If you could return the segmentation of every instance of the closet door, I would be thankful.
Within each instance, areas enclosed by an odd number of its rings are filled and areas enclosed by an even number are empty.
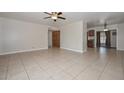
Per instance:
[[[59,48],[60,46],[60,31],[53,31],[52,34],[52,47],[56,47]]]

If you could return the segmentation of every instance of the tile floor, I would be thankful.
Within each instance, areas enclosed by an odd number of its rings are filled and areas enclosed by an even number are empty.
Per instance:
[[[29,52],[23,53],[14,54],[2,56],[0,56],[0,80],[123,80],[124,78],[124,52],[114,51],[116,50],[112,49],[107,50],[103,48],[97,49],[88,49],[88,52],[83,53],[83,54],[66,50],[53,48],[53,49],[44,50],[40,51]]]

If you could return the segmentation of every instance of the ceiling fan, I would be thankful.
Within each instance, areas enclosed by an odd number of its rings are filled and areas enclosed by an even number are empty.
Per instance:
[[[56,23],[57,19],[61,19],[65,20],[67,19],[61,16],[62,14],[62,12],[55,12],[47,13],[49,12],[44,12],[44,13],[49,15],[50,16],[43,18],[46,19],[50,18],[53,19]]]

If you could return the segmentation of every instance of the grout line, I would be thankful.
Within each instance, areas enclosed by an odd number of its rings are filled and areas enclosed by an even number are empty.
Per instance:
[[[95,63],[91,63],[94,61],[97,61],[97,58],[100,58],[98,56],[100,55],[97,55],[97,57],[90,63],[77,75],[73,78],[76,79],[76,77],[77,77],[87,69],[89,69],[87,68],[94,64]]]
[[[103,68],[103,69],[97,79],[97,80],[101,80],[100,79],[105,71],[106,67],[108,66],[109,62],[107,61],[104,67]]]
[[[98,76],[97,80],[101,80],[100,79],[105,71],[106,67],[110,64],[109,63],[110,58],[109,58],[106,63],[104,67],[103,66],[103,70],[102,70],[100,75]]]
[[[29,80],[30,80],[30,78],[27,71],[25,66],[24,66],[21,54],[20,55],[20,60],[24,68],[24,70]]]
[[[97,80],[101,80],[100,79],[105,71],[105,69],[106,69],[108,65],[111,65],[110,61],[109,60],[113,59],[110,57],[107,61],[103,69],[103,70],[99,76]],[[110,64],[109,64],[109,63],[110,63]]]
[[[88,67],[92,66],[90,65],[95,65],[96,62],[97,63],[98,60],[97,59],[99,58],[99,54],[97,52],[97,57],[93,60],[96,61],[95,63],[90,63],[85,69],[76,76],[75,77],[75,78],[79,76],[80,74],[81,73],[85,71],[87,68],[88,70]]]
[[[34,59],[37,66],[39,66],[40,70],[41,70],[45,71],[46,74],[48,74],[50,79],[50,77],[52,77],[48,72],[43,69],[37,61],[35,56],[33,56]],[[38,55],[39,57],[41,56],[39,55]],[[47,80],[47,79],[46,78],[46,80]]]
[[[89,65],[85,67],[81,72],[76,75],[73,79],[77,79],[75,78],[77,77],[87,69],[88,69],[88,67],[92,64],[87,64]]]
[[[75,77],[72,75],[68,72],[67,72],[63,69],[59,67],[65,74],[67,74],[72,77],[72,79]],[[71,66],[70,65],[70,67],[71,67]]]
[[[53,80],[54,79],[52,75],[49,75],[49,73],[42,68],[38,62],[35,63],[40,67],[40,69],[45,71]],[[66,74],[67,74],[72,77],[74,77],[70,74],[66,73],[63,69],[58,66],[53,62],[54,65],[61,69],[61,71],[65,73]],[[33,56],[35,60],[36,60],[36,57]],[[40,56],[39,54],[38,56]]]
[[[111,61],[108,61],[104,67],[104,68],[101,74],[98,78],[99,81],[101,77],[105,71],[105,70],[107,66],[107,65],[111,65],[112,64]],[[109,60],[113,59],[112,58],[112,57],[108,59]]]

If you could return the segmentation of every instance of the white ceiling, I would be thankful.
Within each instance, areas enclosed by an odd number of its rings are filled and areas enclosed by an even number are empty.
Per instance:
[[[0,17],[5,17],[14,19],[27,21],[37,23],[53,26],[58,26],[69,23],[77,21],[83,20],[87,21],[88,25],[88,27],[91,27],[103,25],[105,21],[109,24],[116,24],[123,23],[124,21],[124,12],[63,12],[63,16],[66,17],[67,20],[62,20],[58,19],[57,22],[52,21],[54,20],[48,19],[42,19],[47,16],[49,15],[42,13],[44,12],[0,12]]]

